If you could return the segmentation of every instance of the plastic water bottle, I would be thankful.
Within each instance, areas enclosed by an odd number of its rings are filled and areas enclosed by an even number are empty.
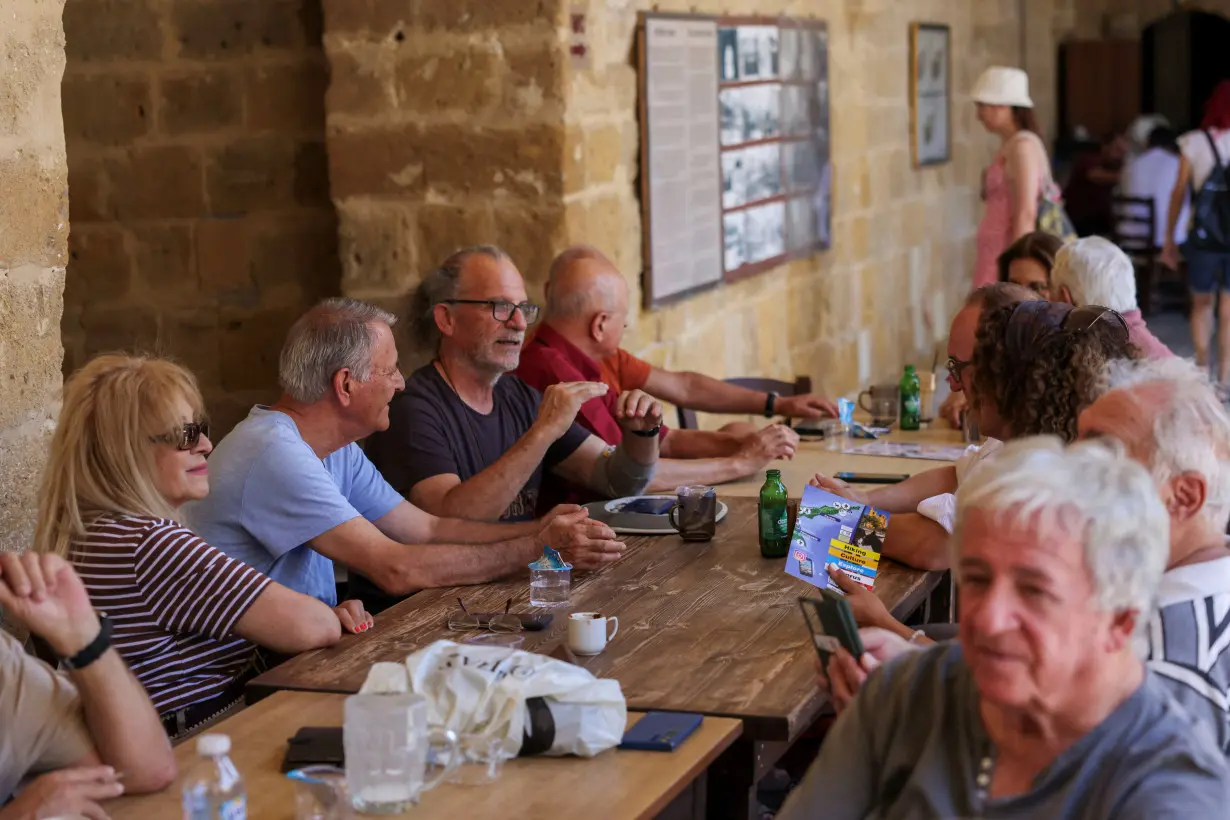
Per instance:
[[[246,820],[246,793],[242,779],[229,756],[231,745],[229,736],[221,734],[203,734],[197,740],[196,747],[198,760],[183,788],[182,794],[183,820]]]

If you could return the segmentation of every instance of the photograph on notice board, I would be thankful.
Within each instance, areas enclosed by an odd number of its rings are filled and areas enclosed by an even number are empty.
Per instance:
[[[782,255],[785,251],[785,224],[786,212],[784,200],[748,208],[745,212],[745,222],[743,232],[743,255],[749,263],[765,261]]]
[[[918,167],[944,163],[951,159],[950,116],[950,29],[947,25],[915,23],[910,28],[910,108],[911,142],[914,165]]]
[[[781,86],[776,84],[744,86],[722,89],[719,93],[721,124],[720,138],[722,146],[733,146],[775,137],[781,133]]]
[[[781,144],[775,142],[724,152],[722,158],[723,197],[722,202],[723,208],[734,208],[749,203],[776,197],[782,192],[782,179]]]
[[[779,48],[779,30],[777,26],[738,26],[736,30],[739,65],[739,80],[743,81],[767,79],[773,79],[778,76]]]

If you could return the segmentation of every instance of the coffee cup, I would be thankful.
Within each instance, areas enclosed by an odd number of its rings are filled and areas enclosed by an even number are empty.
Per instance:
[[[705,485],[688,485],[677,488],[677,502],[668,512],[668,520],[684,541],[707,541],[712,539],[715,533],[717,505],[716,492],[712,487]]]
[[[865,412],[874,415],[878,400],[885,399],[891,400],[894,406],[899,402],[900,388],[898,384],[877,384],[860,393],[858,397],[858,406]],[[864,403],[865,397],[869,402]]]
[[[609,640],[613,639],[618,631],[618,617],[607,618],[596,612],[580,612],[570,615],[568,629],[568,646],[577,655],[592,656],[603,652]],[[608,624],[613,628],[608,632]]]

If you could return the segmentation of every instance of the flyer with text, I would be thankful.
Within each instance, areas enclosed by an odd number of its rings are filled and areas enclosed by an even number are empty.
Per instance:
[[[888,513],[845,499],[810,485],[804,488],[786,563],[787,573],[818,587],[838,589],[828,576],[827,565],[835,564],[850,577],[868,589],[873,589],[889,517]]]

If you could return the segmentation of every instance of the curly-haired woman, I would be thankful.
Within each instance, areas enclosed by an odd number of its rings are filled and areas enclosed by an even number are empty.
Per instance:
[[[1105,390],[1105,364],[1112,359],[1140,358],[1140,353],[1129,341],[1126,321],[1115,311],[1099,306],[1081,307],[1038,300],[1017,302],[984,312],[979,322],[974,350],[966,377],[972,410],[987,441],[953,465],[923,472],[902,483],[867,492],[819,475],[811,483],[850,499],[903,515],[890,519],[883,554],[922,569],[935,570],[948,568],[947,534],[952,532],[956,509],[955,491],[988,459],[995,457],[1006,440],[1041,434],[1055,435],[1067,442],[1075,440],[1077,415]],[[829,575],[846,594],[860,626],[878,626],[915,642],[929,642],[923,633],[894,619],[877,596],[838,571]],[[911,528],[898,525],[924,518],[931,519]]]

